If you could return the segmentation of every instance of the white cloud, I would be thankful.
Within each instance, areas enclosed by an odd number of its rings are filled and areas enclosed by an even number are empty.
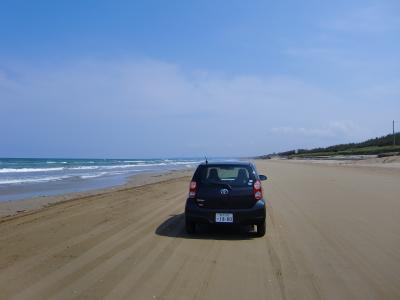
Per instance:
[[[290,48],[283,51],[283,53],[289,56],[293,57],[297,57],[301,58],[306,57],[306,58],[313,57],[331,57],[333,53],[334,54],[337,55],[337,51],[331,48],[315,47],[311,47],[303,48],[298,47],[294,48]]]
[[[392,80],[387,80],[382,83],[376,83],[365,88],[359,91],[357,96],[366,99],[374,99],[380,101],[384,100],[385,101],[393,101],[400,102],[400,79],[394,79]]]
[[[65,66],[55,66],[47,69],[31,67],[23,69],[15,69],[19,79],[13,83],[13,91],[17,102],[35,106],[43,105],[50,109],[59,109],[67,106],[78,105],[81,112],[93,112],[93,105],[98,111],[102,109],[108,115],[115,113],[119,115],[140,116],[146,113],[156,116],[172,116],[179,114],[198,112],[224,117],[230,116],[234,117],[241,116],[248,119],[254,119],[272,111],[276,114],[283,110],[292,109],[297,103],[317,109],[325,103],[335,104],[339,99],[330,93],[318,87],[299,80],[287,77],[229,76],[217,75],[211,72],[197,76],[197,72],[185,72],[175,65],[151,60],[143,62],[129,61],[105,62],[101,61],[78,62]],[[252,113],[242,114],[247,111]]]
[[[292,136],[298,135],[306,137],[341,137],[355,136],[358,132],[359,128],[354,122],[350,121],[332,121],[327,124],[317,128],[293,127],[289,126],[277,127],[272,128],[270,131],[275,134],[282,134]]]
[[[289,135],[298,135],[317,145],[329,136],[332,143],[341,142],[350,135],[357,137],[367,135],[371,128],[380,129],[378,125],[386,116],[377,116],[377,112],[385,110],[368,107],[363,110],[360,118],[356,92],[346,97],[320,86],[289,77],[270,77],[243,75],[228,76],[212,72],[185,71],[176,65],[154,60],[139,61],[133,60],[101,61],[76,61],[67,65],[39,66],[7,66],[15,75],[12,80],[7,77],[7,88],[0,83],[0,96],[2,108],[0,112],[0,125],[3,142],[2,155],[11,155],[3,145],[18,145],[22,149],[34,150],[45,155],[47,151],[63,151],[67,149],[78,152],[77,156],[90,156],[101,151],[97,156],[117,156],[121,157],[150,156],[212,155],[249,155],[269,152],[279,149],[292,148],[292,140],[283,138]],[[364,123],[361,131],[355,125],[368,119],[368,124]],[[373,96],[379,98],[379,88]],[[352,120],[330,122],[326,120]]]

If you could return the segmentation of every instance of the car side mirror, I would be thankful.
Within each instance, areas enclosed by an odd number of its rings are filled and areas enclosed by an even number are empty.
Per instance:
[[[267,176],[263,175],[259,175],[259,179],[262,181],[267,180]]]

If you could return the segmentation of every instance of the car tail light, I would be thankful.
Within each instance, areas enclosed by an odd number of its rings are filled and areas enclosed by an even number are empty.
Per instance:
[[[197,187],[197,183],[195,181],[191,181],[190,184],[189,194],[189,198],[194,198],[196,197]]]
[[[263,198],[262,192],[262,188],[260,180],[258,180],[254,183],[253,188],[253,190],[254,196],[256,200],[259,200]]]

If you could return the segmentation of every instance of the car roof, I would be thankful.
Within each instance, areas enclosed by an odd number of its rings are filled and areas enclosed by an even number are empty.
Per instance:
[[[233,165],[238,166],[236,165],[243,166],[252,166],[252,163],[247,161],[215,161],[211,162],[207,162],[209,163],[204,162],[199,165],[210,166],[224,165],[227,166]]]

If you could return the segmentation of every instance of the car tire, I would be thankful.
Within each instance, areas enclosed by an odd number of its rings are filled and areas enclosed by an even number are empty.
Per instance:
[[[257,224],[257,236],[260,237],[264,236],[266,232],[266,223],[264,220],[264,222]]]
[[[189,234],[194,234],[196,230],[196,226],[195,222],[191,221],[187,219],[185,220],[185,224],[186,232]]]

